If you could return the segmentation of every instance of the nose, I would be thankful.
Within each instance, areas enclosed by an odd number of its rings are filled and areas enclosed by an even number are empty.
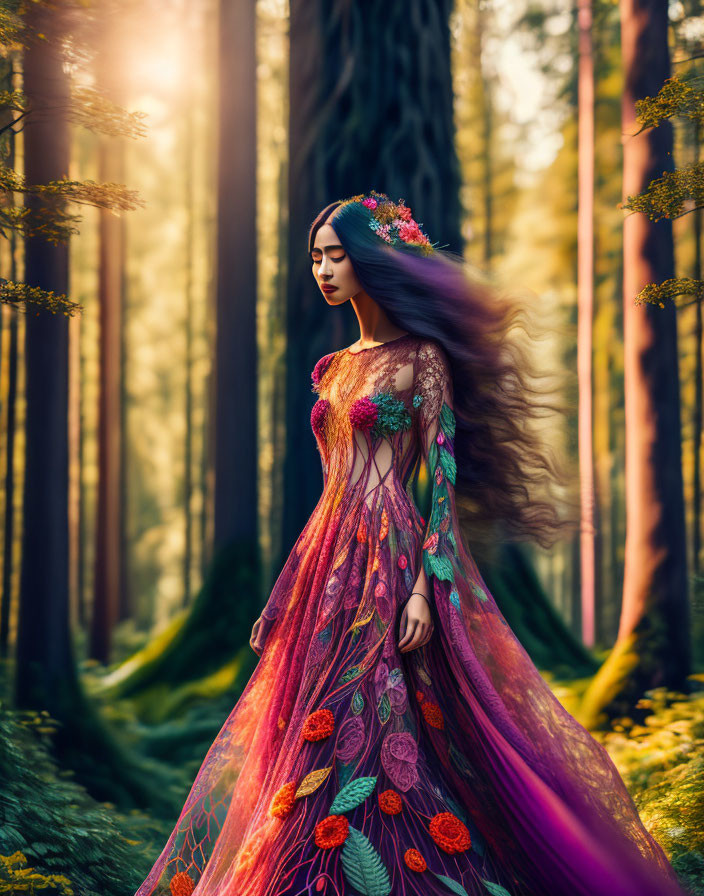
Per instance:
[[[319,275],[322,280],[329,280],[332,275],[331,261],[325,254],[323,256],[319,270]]]

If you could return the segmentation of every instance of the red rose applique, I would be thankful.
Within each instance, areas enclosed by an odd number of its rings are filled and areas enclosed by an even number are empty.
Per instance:
[[[416,872],[421,872],[426,870],[427,864],[425,860],[418,850],[414,848],[409,848],[404,854],[404,860],[407,866],[412,870]]]
[[[430,726],[440,730],[444,730],[444,718],[440,708],[437,704],[426,700],[421,702],[421,710],[426,721]]]
[[[284,818],[289,815],[294,806],[295,802],[296,782],[288,782],[279,789],[275,795],[270,808],[270,813],[273,817],[280,818]]]
[[[435,843],[446,852],[450,854],[463,852],[470,848],[471,844],[470,833],[462,821],[450,812],[446,812],[435,815],[429,825],[430,834]]]
[[[389,789],[379,794],[378,799],[379,807],[385,814],[392,815],[399,814],[402,810],[402,801],[400,796],[396,791]]]
[[[316,825],[314,835],[314,842],[319,848],[327,849],[342,845],[348,837],[349,829],[349,824],[347,818],[341,815],[332,815],[326,817]]]
[[[185,872],[178,872],[171,880],[169,886],[172,896],[191,896],[195,888],[195,884],[192,878]]]
[[[307,718],[303,726],[302,735],[305,740],[312,741],[318,741],[327,737],[332,734],[335,728],[335,724],[334,717],[331,711],[327,709],[322,709],[314,712]]]

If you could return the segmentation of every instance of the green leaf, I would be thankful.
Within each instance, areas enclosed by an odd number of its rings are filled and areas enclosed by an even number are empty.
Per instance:
[[[351,708],[354,715],[359,715],[363,711],[365,703],[364,699],[360,691],[356,690],[353,696]]]
[[[435,554],[430,554],[426,551],[424,554],[424,564],[426,571],[429,575],[435,575],[438,579],[446,581],[454,581],[454,575],[451,561],[446,557]]]
[[[496,883],[482,879],[481,880],[488,892],[492,894],[492,896],[511,896],[506,889],[500,885]]]
[[[456,420],[453,410],[443,401],[439,416],[440,424],[445,434],[451,438],[455,437],[456,425]]]
[[[454,893],[460,896],[468,896],[467,892],[461,884],[446,876],[433,872],[438,879]]]
[[[377,777],[364,777],[352,780],[342,788],[333,801],[329,810],[329,814],[340,814],[349,811],[362,803],[373,791],[377,781]]]
[[[341,854],[341,860],[346,878],[351,887],[358,891],[363,896],[389,896],[391,889],[391,885],[388,872],[381,858],[365,835],[350,825],[349,833]]]
[[[390,699],[389,698],[388,693],[384,693],[377,706],[377,713],[381,724],[384,725],[389,719],[391,711]]]
[[[450,483],[455,484],[456,480],[456,461],[453,455],[442,446],[439,453],[440,457],[440,464],[445,476]]]

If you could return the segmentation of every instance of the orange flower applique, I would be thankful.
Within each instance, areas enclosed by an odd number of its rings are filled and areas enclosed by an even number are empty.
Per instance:
[[[462,821],[450,812],[446,812],[435,815],[429,825],[430,834],[435,843],[446,852],[451,854],[463,852],[470,848],[471,840],[469,831]]]
[[[414,848],[409,848],[404,854],[404,860],[407,866],[412,870],[416,872],[421,872],[426,870],[427,864],[425,860],[418,850]]]
[[[386,814],[391,815],[399,814],[402,810],[402,801],[400,796],[396,791],[389,789],[378,795],[378,801],[380,809]]]
[[[312,741],[318,741],[327,738],[335,730],[335,723],[333,713],[327,709],[322,709],[314,712],[307,718],[303,726],[302,735],[305,740]]]
[[[366,521],[363,517],[357,531],[357,542],[361,543],[365,542],[367,538],[367,530]]]
[[[426,700],[421,703],[421,710],[426,721],[431,727],[442,730],[444,729],[444,718],[440,708],[437,704]]]
[[[187,872],[177,872],[171,880],[169,886],[172,896],[191,896],[195,888],[195,884],[193,880]]]
[[[294,807],[295,802],[296,782],[288,782],[279,789],[273,798],[270,810],[270,815],[277,818],[284,818],[288,816]]]
[[[342,845],[348,837],[349,829],[348,819],[344,816],[340,815],[330,815],[320,821],[315,827],[314,840],[316,845],[321,848],[327,849]]]

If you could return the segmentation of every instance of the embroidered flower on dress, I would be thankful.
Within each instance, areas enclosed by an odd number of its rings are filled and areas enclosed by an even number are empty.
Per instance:
[[[427,864],[425,860],[418,850],[414,848],[409,848],[404,854],[404,861],[408,868],[416,872],[424,872],[427,868]]]
[[[394,815],[399,814],[402,810],[402,800],[399,794],[395,790],[389,789],[378,794],[378,801],[381,811],[389,815]]]
[[[312,741],[316,741],[324,739],[334,732],[335,725],[333,713],[327,709],[322,709],[316,711],[309,715],[304,724],[302,731],[302,735],[305,740]]]
[[[337,760],[338,759],[344,763],[348,763],[358,754],[364,743],[365,737],[365,724],[362,716],[355,716],[347,720],[342,724],[337,738],[335,751]]]
[[[443,812],[434,816],[429,825],[430,834],[435,843],[447,853],[452,854],[463,852],[471,847],[471,839],[469,831],[462,821],[450,812]]]
[[[386,736],[383,742],[381,750],[381,758],[382,766],[397,789],[406,792],[418,781],[417,761],[418,755],[418,747],[412,735],[406,732],[395,732]]]
[[[342,845],[348,837],[349,831],[349,826],[348,819],[342,815],[331,815],[321,820],[315,827],[314,840],[316,845],[321,848],[327,849]]]
[[[349,418],[353,427],[366,431],[371,429],[376,422],[379,414],[379,410],[376,404],[366,396],[355,401],[350,408],[349,413]]]
[[[408,565],[408,561],[405,555],[402,554],[398,556],[397,564],[400,569],[406,569],[407,565]]]
[[[321,358],[316,364],[311,374],[311,378],[313,385],[312,391],[316,391],[324,374],[333,358],[334,353],[329,353]]]
[[[421,709],[426,722],[432,727],[440,730],[444,730],[444,718],[440,707],[436,704],[430,701],[423,701],[421,704]]]
[[[169,886],[172,896],[190,896],[195,888],[195,884],[192,878],[185,872],[178,872],[170,881]]]
[[[327,399],[319,399],[313,406],[311,413],[311,425],[313,430],[316,434],[321,435],[324,420],[328,410],[330,403]]]
[[[270,810],[270,815],[277,818],[284,818],[288,816],[292,810],[295,804],[295,795],[297,787],[296,782],[288,782],[279,789],[273,798]]]
[[[350,421],[353,427],[366,431],[370,431],[373,438],[406,430],[410,428],[412,423],[410,415],[405,406],[404,402],[388,391],[380,391],[371,396],[365,396],[355,401],[350,408],[349,415]]]

